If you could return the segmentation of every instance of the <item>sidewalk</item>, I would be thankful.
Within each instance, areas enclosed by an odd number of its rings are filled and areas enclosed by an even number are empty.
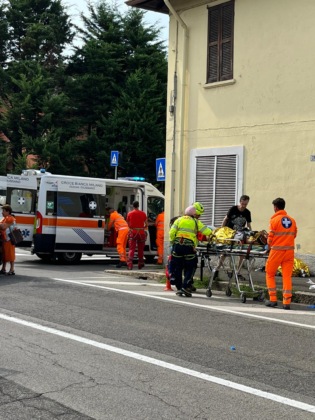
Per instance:
[[[294,297],[293,301],[296,303],[301,303],[309,305],[315,305],[315,288],[310,289],[311,284],[307,282],[310,280],[315,283],[315,277],[292,277],[293,287],[293,293]],[[155,280],[159,282],[166,280],[165,273],[165,269],[161,266],[157,266],[154,264],[147,264],[141,271],[136,268],[130,271],[126,269],[105,269],[106,272],[118,273],[122,275],[131,276],[137,278]],[[255,289],[266,289],[265,273],[260,271],[254,271],[251,273]],[[219,270],[219,281],[213,281],[212,290],[219,290],[224,291],[229,280],[227,275],[223,270]],[[277,275],[276,280],[278,290],[282,290],[282,278]],[[203,273],[203,279],[209,279],[209,270],[204,266]],[[198,267],[194,279],[200,279],[200,267]],[[246,271],[245,269],[242,273],[247,280]],[[248,285],[248,282],[243,282],[240,284]],[[205,293],[206,289],[199,289],[200,291],[204,290]]]

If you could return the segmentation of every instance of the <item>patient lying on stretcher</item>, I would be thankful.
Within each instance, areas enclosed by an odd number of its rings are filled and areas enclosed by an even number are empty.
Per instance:
[[[267,244],[267,239],[268,235],[265,230],[259,231],[252,231],[246,228],[240,231],[236,231],[228,227],[219,227],[221,228],[214,229],[212,234],[209,239],[209,243],[216,244],[232,245],[249,244],[264,246]],[[207,240],[206,237],[199,236],[198,238],[201,243]]]
[[[214,230],[212,235],[209,239],[209,243],[215,247],[226,246],[231,249],[236,247],[239,251],[241,245],[242,250],[244,244],[248,244],[252,249],[252,246],[256,245],[263,249],[264,249],[267,243],[267,239],[268,235],[265,230],[259,231],[252,231],[246,228],[240,231],[236,231],[231,229],[227,227],[222,227]],[[217,266],[213,269],[213,281],[218,275],[218,270],[223,266],[226,255],[222,254],[219,259]],[[240,271],[242,267],[245,255],[240,257],[237,273],[241,278]],[[200,240],[205,240],[205,238],[197,238]]]

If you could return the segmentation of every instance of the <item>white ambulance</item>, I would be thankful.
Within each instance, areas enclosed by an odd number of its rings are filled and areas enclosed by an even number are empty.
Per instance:
[[[154,224],[155,217],[164,209],[164,195],[152,185],[141,181],[105,179],[44,174],[38,174],[38,171],[23,171],[23,176],[14,176],[10,183],[10,189],[8,181],[7,201],[12,207],[20,228],[26,232],[25,240],[21,246],[29,246],[31,240],[33,253],[45,260],[57,259],[62,262],[70,264],[77,263],[81,258],[82,254],[101,254],[105,256],[117,258],[116,241],[116,231],[107,232],[106,228],[105,211],[106,207],[111,207],[115,209],[125,217],[132,208],[132,204],[135,200],[139,201],[139,208],[147,213],[149,221],[149,232],[146,243],[145,250],[146,261],[153,260],[156,255],[156,230]],[[12,188],[13,179],[20,188]],[[25,217],[29,217],[29,222],[26,229]]]

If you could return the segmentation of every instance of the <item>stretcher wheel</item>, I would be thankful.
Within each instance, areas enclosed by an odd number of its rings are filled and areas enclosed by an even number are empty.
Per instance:
[[[246,295],[243,293],[241,293],[241,301],[242,303],[246,303]]]
[[[232,295],[232,291],[231,291],[230,287],[227,287],[225,292],[226,294],[226,296],[231,296]]]
[[[207,289],[206,292],[206,296],[210,298],[212,296],[212,292],[211,289]]]

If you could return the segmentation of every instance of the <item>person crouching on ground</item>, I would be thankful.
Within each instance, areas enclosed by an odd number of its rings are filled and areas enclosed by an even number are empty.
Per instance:
[[[9,227],[15,223],[16,221],[15,217],[12,214],[12,210],[11,206],[6,204],[6,205],[2,206],[2,213],[3,217],[0,222],[0,231],[2,243],[2,267],[0,271],[0,274],[15,275],[14,267],[15,255],[15,246],[11,242],[8,233]],[[8,272],[6,272],[6,266],[8,262],[10,264],[10,268]]]
[[[199,215],[198,215],[195,207],[191,206],[186,208],[184,216],[180,217],[175,221],[170,230],[169,235],[170,242],[172,246],[172,265],[172,274],[177,290],[176,295],[191,297],[190,284],[193,274],[195,270],[197,257],[196,252],[196,247],[198,244],[198,232],[208,237],[213,231],[198,220]],[[184,281],[182,274],[184,269]]]

